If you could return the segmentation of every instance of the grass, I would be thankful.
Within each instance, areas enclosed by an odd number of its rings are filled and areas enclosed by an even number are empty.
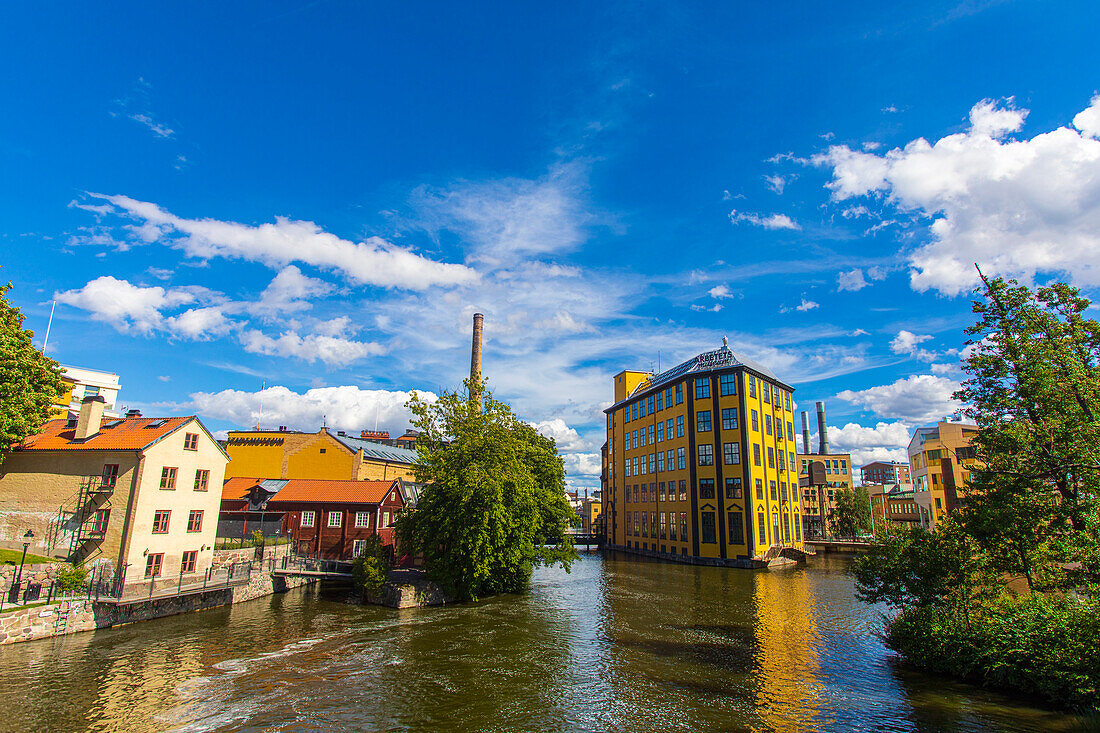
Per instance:
[[[19,565],[22,554],[22,550],[14,550],[0,549],[0,564],[10,564]],[[50,564],[59,563],[65,561],[55,558],[50,558],[28,553],[25,562],[27,564],[39,564],[43,563]]]

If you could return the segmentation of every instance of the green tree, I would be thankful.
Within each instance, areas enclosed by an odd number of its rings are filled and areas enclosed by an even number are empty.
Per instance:
[[[11,287],[10,283],[0,287],[0,463],[14,446],[37,432],[49,418],[50,407],[60,396],[64,390],[58,363],[47,357],[32,345],[33,332],[22,328],[24,317],[19,309],[9,304],[6,296]]]
[[[979,320],[967,330],[970,352],[965,364],[968,377],[956,397],[968,405],[963,412],[977,423],[976,456],[961,520],[998,570],[1025,577],[1033,589],[1065,589],[1100,580],[1096,493],[1100,490],[1100,323],[1083,315],[1091,303],[1075,289],[1061,283],[1035,289],[982,276],[983,290],[972,306]],[[952,456],[958,462],[969,457]]]
[[[365,596],[378,592],[387,581],[390,569],[390,563],[378,535],[373,533],[368,539],[365,551],[353,561],[352,568],[353,584],[356,589]]]
[[[427,575],[456,599],[465,600],[503,592],[521,592],[526,589],[534,567],[540,564],[559,564],[568,569],[577,555],[564,533],[574,517],[564,494],[564,468],[553,441],[542,436],[483,388],[474,402],[454,392],[444,392],[436,402],[427,402],[415,393],[409,403],[418,430],[416,480],[426,485],[415,506],[400,515],[395,526],[403,552],[423,555]]]
[[[869,495],[866,489],[860,486],[854,489],[843,488],[836,491],[834,495],[834,504],[829,513],[829,520],[834,536],[843,537],[855,537],[860,534],[871,533],[871,508]]]
[[[855,559],[852,569],[859,597],[867,603],[885,602],[897,607],[946,608],[968,616],[975,603],[983,597],[989,585],[989,568],[976,543],[952,516],[946,516],[933,533],[921,527],[900,526],[875,544],[869,552]]]

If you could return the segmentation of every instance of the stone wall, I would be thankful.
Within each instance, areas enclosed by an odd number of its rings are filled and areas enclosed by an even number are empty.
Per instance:
[[[233,564],[249,562],[258,559],[256,548],[251,547],[237,549],[215,550],[212,561],[212,566],[216,569],[221,569]],[[271,545],[263,547],[263,561],[269,564],[272,558],[280,559],[288,554],[292,548],[290,543],[279,545]]]
[[[238,603],[282,592],[316,581],[312,578],[289,578],[277,577],[265,572],[254,572],[248,584],[231,588],[224,588],[186,595],[152,599],[129,603],[107,603],[85,600],[66,601],[0,613],[0,645],[98,629]]]

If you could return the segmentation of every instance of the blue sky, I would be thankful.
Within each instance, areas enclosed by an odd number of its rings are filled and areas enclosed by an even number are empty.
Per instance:
[[[161,413],[199,412],[215,430],[253,424],[263,394],[265,424],[404,429],[406,392],[456,388],[467,371],[470,315],[486,312],[486,374],[499,395],[560,442],[574,486],[596,486],[602,410],[611,398],[611,375],[623,368],[667,367],[730,339],[732,348],[766,364],[794,386],[801,406],[827,400],[834,447],[855,451],[855,461],[900,456],[911,427],[952,411],[975,260],[987,270],[1031,281],[1067,277],[1091,293],[1100,282],[1100,61],[1095,49],[1100,13],[1095,3],[955,0],[949,2],[796,4],[517,4],[368,6],[359,2],[10,6],[0,12],[0,103],[0,272],[32,330],[44,333],[52,299],[58,301],[48,352],[61,362],[120,373],[123,404]]]

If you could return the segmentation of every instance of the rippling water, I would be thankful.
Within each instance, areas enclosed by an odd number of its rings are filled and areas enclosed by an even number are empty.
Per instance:
[[[96,632],[0,648],[0,674],[5,694],[0,729],[30,731],[238,731],[360,730],[489,731],[802,731],[1071,730],[1085,722],[963,685],[947,682],[904,669],[879,641],[880,611],[857,602],[842,560],[824,558],[791,570],[755,572],[665,564],[627,557],[587,555],[569,573],[539,570],[529,595],[494,598],[474,605],[400,611],[342,604],[340,592],[305,589],[236,606]]]

